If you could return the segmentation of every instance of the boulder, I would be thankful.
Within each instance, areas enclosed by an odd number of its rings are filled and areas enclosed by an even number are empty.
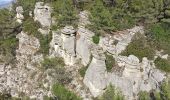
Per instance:
[[[103,93],[105,88],[106,88],[107,84],[107,73],[105,63],[105,61],[96,59],[97,58],[93,58],[87,70],[83,81],[85,85],[89,88],[93,96],[96,97]]]
[[[35,6],[34,13],[34,20],[40,22],[40,25],[41,23],[42,27],[45,27],[50,28],[52,20],[51,17],[51,7],[50,7],[46,4],[45,4],[42,2],[37,2]]]

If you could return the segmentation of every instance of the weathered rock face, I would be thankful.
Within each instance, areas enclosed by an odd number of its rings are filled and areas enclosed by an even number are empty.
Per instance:
[[[51,88],[52,80],[52,79],[48,74],[48,70],[44,72],[43,72],[39,69],[40,65],[40,62],[43,61],[43,56],[42,54],[38,54],[36,53],[39,49],[40,45],[38,39],[34,38],[36,37],[28,36],[26,33],[22,32],[21,33],[17,35],[17,37],[19,40],[19,47],[16,54],[17,61],[15,66],[13,65],[8,65],[0,64],[0,73],[2,77],[0,79],[0,92],[6,91],[10,93],[12,96],[17,97],[19,96],[19,94],[23,93],[31,98],[35,98],[38,100],[43,100],[43,96],[45,95],[49,96],[53,96],[52,95],[49,89]]]
[[[77,36],[76,39],[77,37],[76,42],[76,53],[78,57],[82,59],[82,64],[85,66],[89,63],[91,54],[91,49],[90,51],[92,42],[92,36],[95,34],[90,31],[84,28],[79,28],[77,32]]]
[[[135,56],[134,55],[130,55],[129,57],[119,55],[122,51],[126,49],[126,47],[131,41],[131,40],[135,33],[139,33],[137,32],[143,33],[143,27],[135,27],[133,28],[119,33],[115,33],[114,35],[106,35],[105,37],[101,37],[100,43],[98,48],[102,48],[100,51],[106,52],[110,53],[114,57],[119,68],[123,69],[122,71],[109,73],[106,70],[106,66],[104,65],[106,64],[102,64],[98,61],[102,60],[100,59],[102,52],[100,53],[95,53],[95,51],[98,52],[95,45],[91,45],[93,49],[89,49],[94,57],[96,56],[96,60],[91,62],[90,65],[87,70],[83,81],[86,86],[89,87],[90,91],[91,91],[92,95],[96,97],[103,93],[104,89],[109,85],[111,84],[117,87],[122,91],[125,96],[127,100],[137,99],[137,94],[141,91],[148,91],[148,92],[153,89],[158,89],[159,82],[163,81],[164,78],[165,80],[165,73],[161,72],[157,69],[156,70],[153,61],[146,60],[148,59],[143,57],[143,61],[140,63],[139,59]],[[106,61],[104,60],[103,59],[103,63]]]
[[[96,97],[103,92],[106,87],[111,84],[117,87],[122,91],[125,96],[126,99],[129,100],[133,99],[137,99],[137,95],[139,92],[140,91],[148,91],[148,92],[153,89],[158,89],[159,84],[157,84],[165,79],[165,73],[161,72],[155,68],[151,61],[147,60],[147,58],[143,58],[143,60],[140,64],[138,58],[132,55],[128,56],[130,57],[122,56],[118,56],[117,61],[119,67],[124,67],[124,69],[122,73],[122,76],[119,75],[114,72],[110,73],[107,73],[106,69],[104,64],[102,64],[96,60],[94,62],[92,59],[92,62],[89,67],[86,73],[84,80],[84,82],[86,85],[90,90],[94,97],[95,96]]]
[[[22,21],[24,18],[23,14],[23,10],[22,6],[18,6],[17,8],[16,6],[16,14],[17,12],[16,18],[18,23],[22,23]]]
[[[71,26],[68,26],[64,27],[61,31],[55,32],[53,32],[53,37],[51,43],[51,48],[50,55],[53,56],[59,56],[63,57],[66,64],[69,65],[73,65],[75,62],[76,52],[75,48],[76,50],[76,44],[75,29]]]
[[[44,5],[44,3],[42,2],[37,2],[35,6],[34,13],[34,19],[35,21],[39,21],[43,27],[48,27],[48,29],[51,25],[51,9],[48,5]]]
[[[42,2],[37,2],[35,6],[34,13],[34,20],[40,22],[40,24],[43,26],[39,29],[38,30],[38,31],[45,35],[49,33],[50,31],[50,27],[52,23],[51,13],[52,11],[51,7],[46,4],[45,4]]]
[[[138,33],[138,32],[143,34],[144,33],[143,31],[143,27],[141,26],[138,26],[134,27],[134,28],[123,31],[117,32],[113,34],[115,35],[111,35],[104,37],[101,38],[99,44],[104,50],[112,54],[116,55],[120,54],[123,50],[125,50],[127,46],[131,41],[132,37],[137,33]]]
[[[86,72],[86,76],[84,78],[84,83],[85,83],[87,87],[89,87],[90,90],[94,97],[96,97],[102,93],[106,87],[107,85],[107,74],[105,65],[105,61],[96,59],[97,58],[93,58],[92,61],[89,66],[88,70]],[[96,72],[93,71],[95,70]]]
[[[85,66],[90,62],[91,52],[91,48],[93,43],[92,42],[92,36],[96,35],[95,34],[89,30],[84,27],[89,24],[90,24],[88,16],[89,14],[90,13],[86,11],[82,11],[81,13],[80,11],[79,17],[79,21],[77,33],[76,40],[76,51],[77,57],[81,58],[81,61],[84,66]]]
[[[80,13],[80,19],[79,26],[77,32],[76,31],[72,26],[67,26],[62,29],[61,30],[57,32],[53,32],[53,38],[51,44],[51,51],[50,55],[55,56],[60,56],[64,58],[66,64],[68,65],[72,65],[77,61],[75,60],[81,58],[82,64],[85,66],[89,63],[91,54],[90,47],[91,49],[92,40],[92,36],[95,34],[87,29],[85,29],[85,25],[89,23],[88,20],[88,18],[86,18],[88,13],[85,11]]]

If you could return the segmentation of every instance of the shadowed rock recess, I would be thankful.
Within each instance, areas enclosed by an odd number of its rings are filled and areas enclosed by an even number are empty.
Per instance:
[[[11,19],[0,20],[0,49],[0,75],[0,100],[10,100],[16,98],[23,100],[29,100],[33,99],[38,100],[116,100],[116,96],[121,95],[124,100],[148,100],[143,96],[146,99],[141,99],[141,93],[146,92],[151,100],[161,94],[160,98],[170,99],[169,95],[165,94],[164,86],[169,87],[169,73],[168,73],[170,65],[169,54],[167,50],[156,45],[162,40],[156,39],[159,34],[157,34],[151,31],[162,33],[169,29],[165,29],[159,28],[162,26],[157,26],[157,29],[152,30],[155,23],[165,23],[155,21],[156,19],[150,19],[151,22],[146,23],[148,17],[144,15],[138,19],[137,13],[139,9],[128,7],[130,13],[134,13],[134,18],[133,22],[130,15],[123,14],[127,10],[122,10],[121,3],[126,4],[117,0],[96,0],[92,1],[84,0],[65,0],[65,2],[58,0],[53,0],[42,2],[37,2],[42,0],[31,0],[25,1],[19,0],[13,5],[12,10],[6,10],[6,12],[10,12],[9,15]],[[8,41],[8,38],[12,40],[13,38],[17,40],[16,45],[17,43],[16,49],[12,48],[11,54],[5,53],[9,49],[4,49],[6,44],[11,46],[13,42]],[[4,59],[7,55],[13,55],[14,57],[11,62]],[[114,87],[113,93],[107,93],[110,86]],[[6,21],[10,20],[14,21],[4,27]],[[167,6],[165,10],[168,10],[170,2],[165,0]],[[65,23],[64,26],[55,26],[60,24],[59,21]],[[7,28],[13,24],[17,26],[17,28]],[[128,25],[125,27],[126,22],[133,23],[133,26]],[[157,21],[163,21],[162,16],[160,15]],[[129,6],[133,6],[127,0],[126,5]],[[18,27],[20,33],[14,33]],[[0,9],[0,13],[4,13],[4,9]],[[47,54],[43,53],[42,50],[46,50]],[[137,41],[143,41],[136,45]],[[0,14],[0,18],[7,13],[5,14]],[[166,20],[166,25],[170,24]],[[10,33],[10,29],[15,29]],[[146,46],[150,49],[145,50]],[[167,38],[169,35],[164,34]],[[135,9],[135,13],[131,12]],[[153,96],[149,95],[153,92]],[[121,12],[116,12],[116,9]],[[72,20],[75,20],[72,25]],[[151,55],[152,59],[148,57]],[[159,32],[161,29],[164,31]],[[167,14],[165,17],[169,17]],[[124,27],[122,23],[122,22],[124,22]],[[162,39],[168,41],[168,39]],[[135,4],[139,6],[138,3]],[[95,41],[95,36],[97,40]]]

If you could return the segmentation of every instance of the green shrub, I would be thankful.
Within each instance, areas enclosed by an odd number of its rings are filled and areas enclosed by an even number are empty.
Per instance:
[[[135,25],[136,21],[135,18],[131,17],[129,13],[124,11],[127,10],[122,8],[123,7],[115,6],[109,6],[109,7],[103,3],[103,0],[93,0],[95,1],[89,3],[88,8],[91,13],[90,20],[92,24],[89,26],[90,30],[94,31],[95,33],[102,34],[99,32],[105,31],[102,33],[109,33],[113,31],[126,29],[129,28],[130,28]],[[121,4],[123,5],[123,1]]]
[[[170,54],[170,36],[169,32],[170,34],[170,28],[169,30],[170,24],[168,23],[158,23],[151,25],[148,30],[150,31],[146,33],[148,34],[147,35],[148,37],[156,48],[156,49],[161,50],[162,48],[165,52],[166,53]]]
[[[82,78],[83,77],[84,77],[87,69],[89,68],[87,67],[81,67],[79,70],[79,72]]]
[[[99,35],[95,35],[91,38],[93,39],[93,43],[98,44],[100,40],[100,39]]]
[[[111,85],[108,87],[107,87],[106,91],[104,93],[100,98],[99,96],[99,100],[124,100],[124,97],[121,92],[116,89],[116,88]]]
[[[73,4],[72,0],[54,0],[56,1],[52,1],[51,4],[54,9],[53,10],[52,15],[56,20],[56,25],[52,27],[55,29],[63,27],[67,25],[71,25],[76,26],[78,21],[78,17],[77,16],[78,14],[76,9]]]
[[[112,55],[107,55],[109,54],[105,53],[106,59],[106,68],[108,72],[111,72],[114,65],[115,66],[116,65],[115,60]]]
[[[167,59],[163,59],[159,57],[154,61],[156,67],[161,70],[162,70],[166,72],[170,72],[170,61],[166,60]]]
[[[81,98],[77,96],[75,96],[77,95],[73,93],[65,88],[64,86],[57,83],[53,85],[52,90],[53,94],[55,95],[58,100],[81,100]]]
[[[41,34],[41,36],[40,34],[38,38],[40,42],[40,50],[39,51],[45,55],[48,55],[49,54],[50,44],[50,43],[52,39],[52,33],[50,33],[46,35],[45,36]]]
[[[138,99],[141,100],[150,100],[150,96],[148,92],[144,91],[140,91],[138,94]]]
[[[46,69],[52,68],[56,69],[54,68],[64,68],[65,64],[62,58],[45,58],[43,62],[41,63],[44,69],[45,68]]]
[[[29,11],[33,11],[35,7],[35,4],[37,0],[17,0],[17,4],[16,2],[15,6],[22,6],[24,11],[24,16],[25,18],[29,17]],[[37,1],[41,1],[43,0],[39,0]]]
[[[155,52],[153,48],[150,46],[145,37],[141,36],[137,37],[139,36],[133,36],[135,37],[132,41],[127,47],[127,48],[120,54],[125,56],[134,55],[138,57],[141,62],[142,60],[143,57],[147,57],[149,59],[153,59],[154,57]],[[138,33],[137,35],[139,35]]]
[[[161,96],[162,100],[170,100],[170,81],[167,81],[167,80],[163,82],[161,86]]]
[[[16,39],[16,33],[17,35],[19,31],[20,33],[20,25],[15,22],[14,18],[15,16],[13,12],[6,9],[0,9],[0,53],[1,57],[0,58],[1,62],[5,62],[7,63],[15,61],[14,58],[15,60],[16,49],[18,46],[18,39]]]

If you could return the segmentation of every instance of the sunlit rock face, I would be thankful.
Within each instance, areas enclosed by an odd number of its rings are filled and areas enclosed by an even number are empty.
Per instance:
[[[13,2],[16,0],[0,0],[0,8],[3,8],[8,6]]]

